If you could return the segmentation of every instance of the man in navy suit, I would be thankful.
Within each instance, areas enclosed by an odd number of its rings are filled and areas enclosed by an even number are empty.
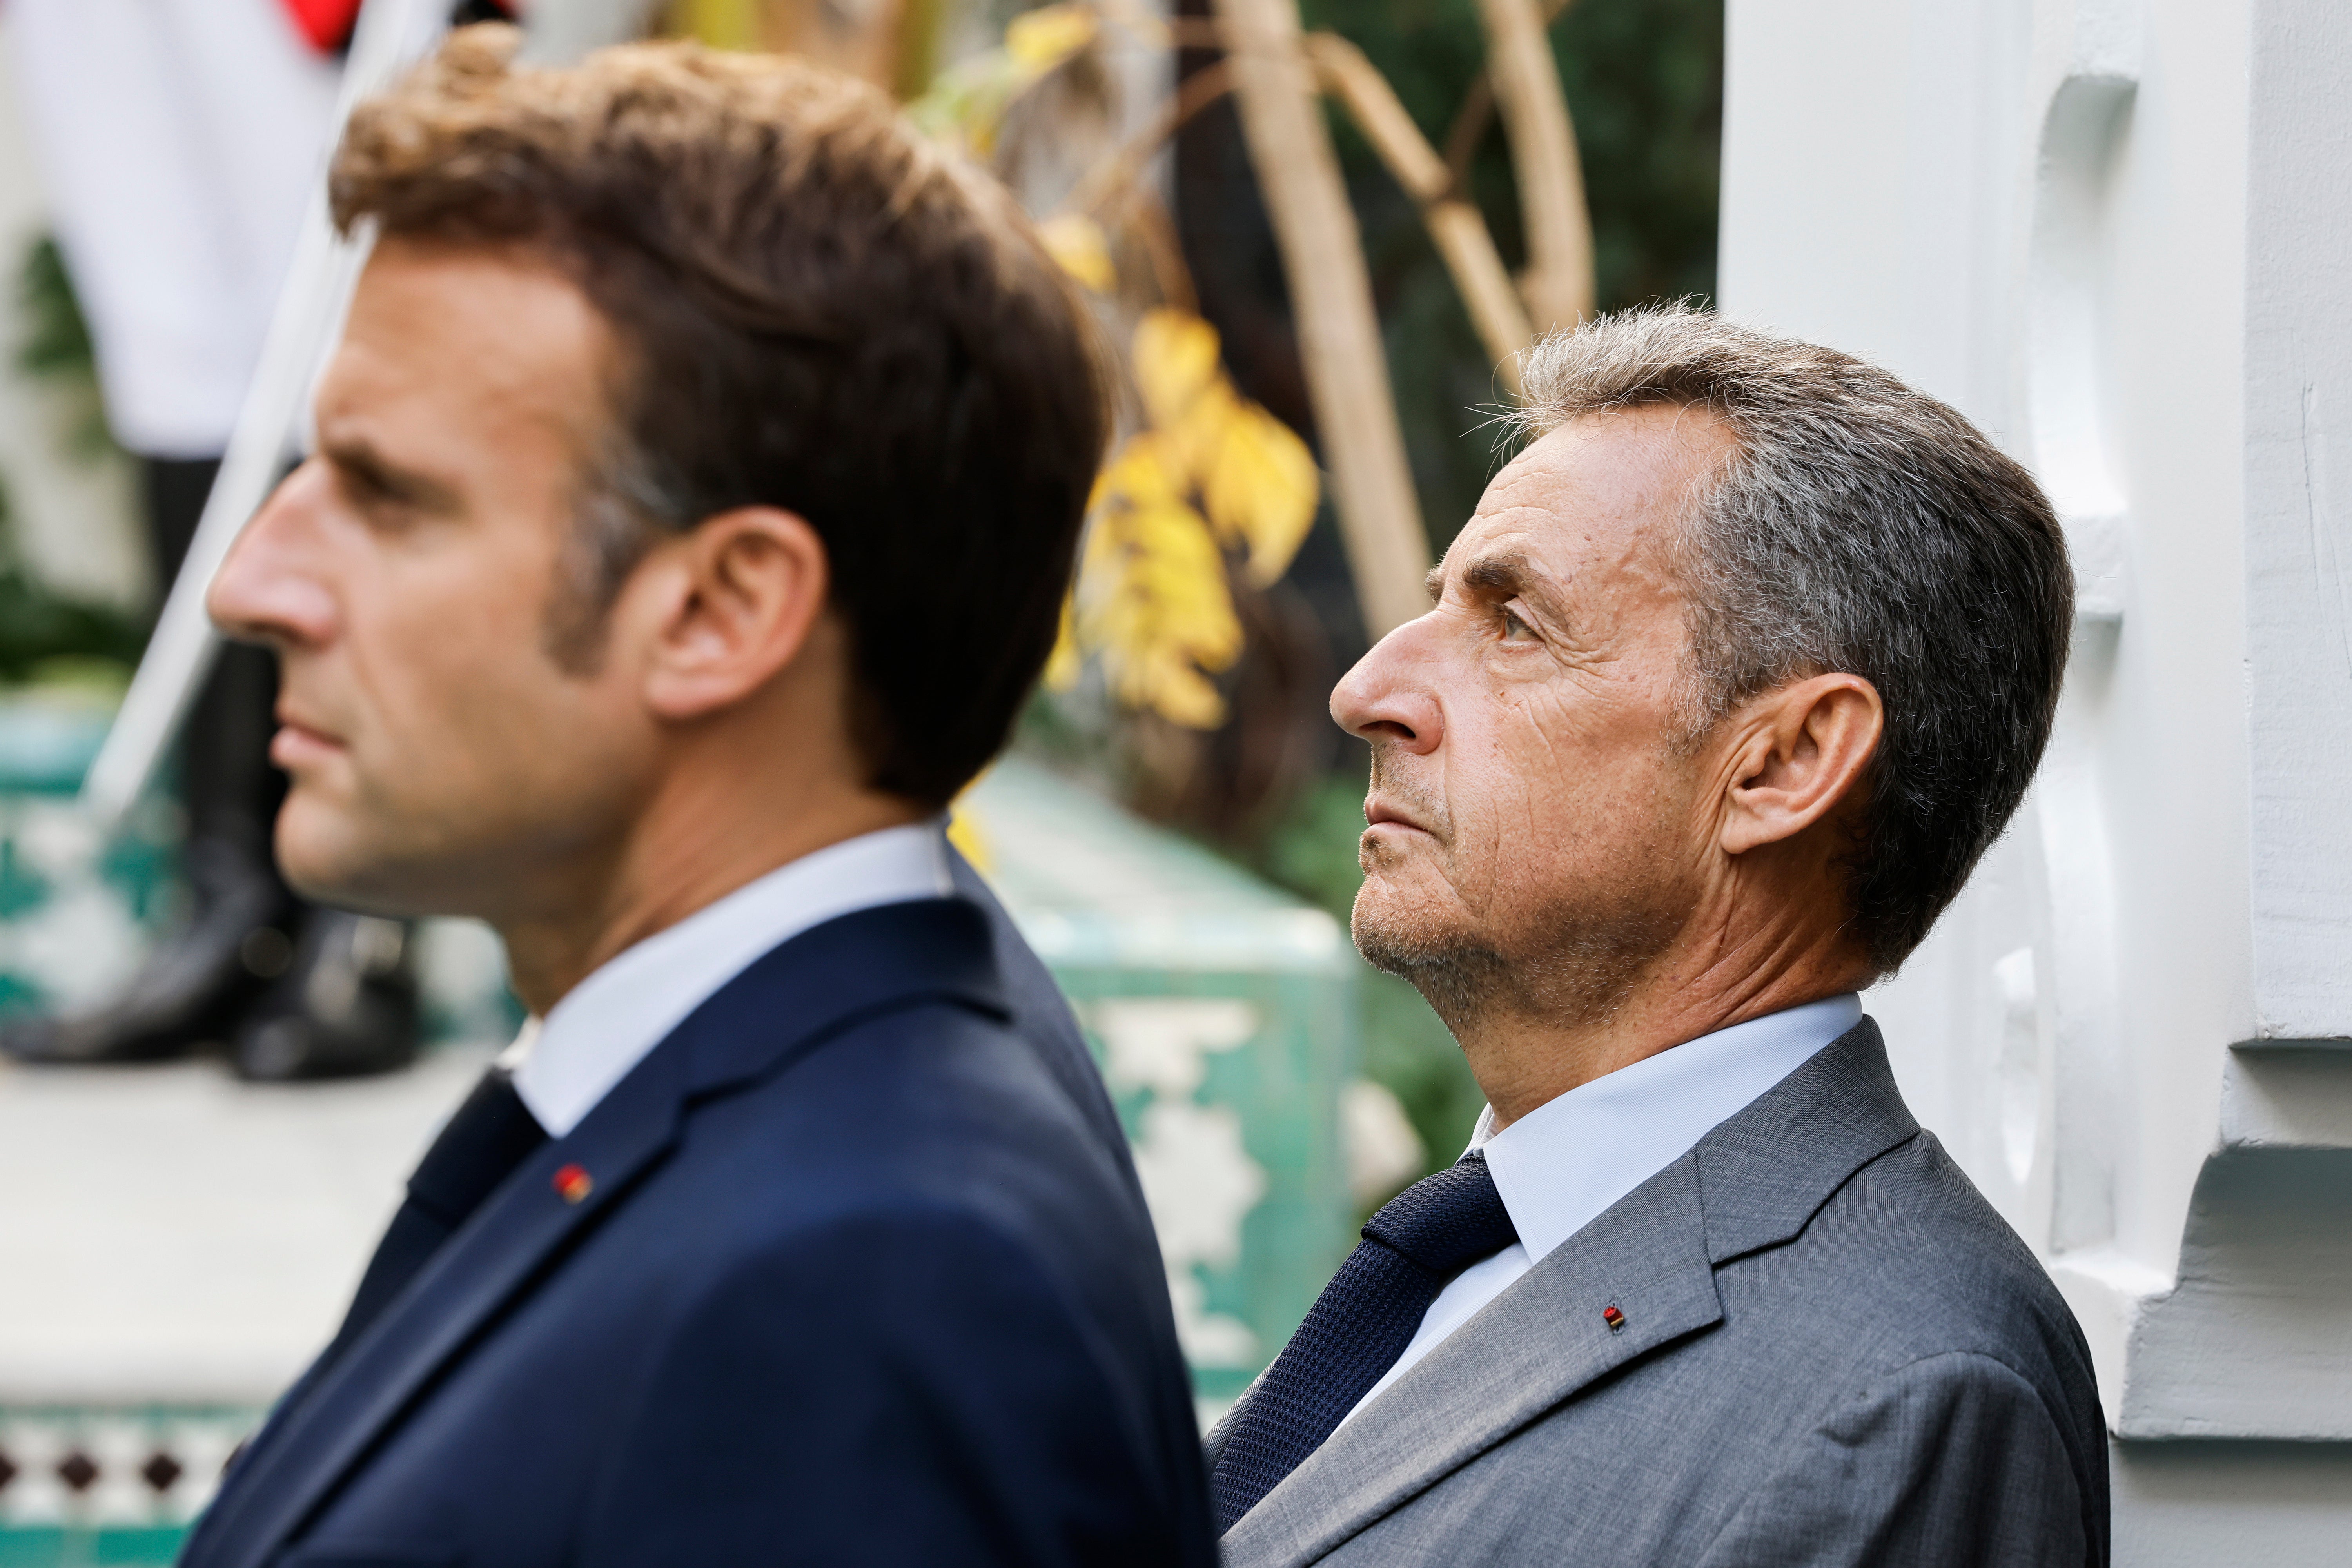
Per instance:
[[[317,448],[254,521],[212,590],[216,620],[279,653],[285,677],[273,755],[293,780],[277,840],[289,876],[312,895],[386,912],[462,911],[497,925],[533,1020],[425,1157],[336,1336],[227,1475],[186,1550],[187,1564],[1213,1563],[1192,1411],[1150,1222],[1109,1104],[1050,980],[941,835],[941,809],[1000,745],[1051,644],[1106,419],[1100,371],[1075,299],[1003,194],[933,151],[866,88],[794,63],[654,45],[608,51],[567,72],[516,68],[509,29],[461,31],[415,80],[357,114],[331,174],[337,221],[380,237],[317,404]]]

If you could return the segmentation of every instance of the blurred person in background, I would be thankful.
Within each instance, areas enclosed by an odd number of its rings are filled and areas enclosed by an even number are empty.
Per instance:
[[[2059,522],[2032,478],[1950,409],[1853,358],[1668,307],[1608,318],[1542,342],[1524,361],[1526,448],[1499,475],[1432,577],[1433,609],[1388,635],[1338,686],[1332,716],[1372,749],[1353,936],[1369,960],[1412,981],[1453,1031],[1488,1101],[1463,1159],[1383,1206],[1280,1357],[1208,1436],[1213,1493],[1228,1568],[1328,1563],[2103,1564],[2108,1557],[2105,1431],[2084,1339],[2047,1273],[1906,1107],[1858,993],[1918,944],[2022,798],[2049,736],[2071,629],[2072,578]]]
[[[7,0],[5,11],[57,239],[91,331],[109,426],[136,463],[160,593],[176,577],[199,521],[278,299],[302,218],[325,163],[341,69],[360,0]],[[267,760],[277,674],[264,650],[229,647],[199,692],[184,731],[175,770],[185,829],[181,862],[192,906],[121,996],[92,1013],[0,1025],[0,1050],[29,1061],[87,1062],[152,1059],[223,1041],[240,1073],[271,1079],[376,1072],[405,1064],[417,1045],[416,992],[403,925],[309,904],[288,887],[272,860],[268,836],[286,780]],[[457,7],[460,19],[491,12],[485,0]]]
[[[425,1155],[337,1335],[233,1465],[185,1549],[187,1568],[303,1563],[1213,1564],[1191,1391],[1150,1218],[1109,1099],[1051,978],[945,837],[943,808],[1002,745],[1055,638],[1086,500],[1108,431],[1108,376],[1082,304],[1007,194],[921,138],[877,90],[804,63],[662,44],[611,48],[566,71],[511,66],[512,28],[475,27],[353,120],[331,175],[337,222],[379,234],[315,405],[318,448],[253,520],[211,589],[215,620],[281,658],[279,860],[306,892],[391,915],[471,914],[498,928],[533,1021]]]

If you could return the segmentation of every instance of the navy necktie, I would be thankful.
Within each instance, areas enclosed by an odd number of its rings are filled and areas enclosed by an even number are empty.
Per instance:
[[[356,1339],[431,1257],[515,1168],[548,1140],[514,1088],[510,1074],[495,1067],[488,1071],[435,1141],[408,1183],[407,1194],[370,1261],[341,1328],[320,1361],[323,1367]]]
[[[1517,1243],[1517,1232],[1481,1154],[1474,1152],[1454,1166],[1412,1185],[1377,1212],[1362,1229],[1362,1241],[1329,1282],[1236,1419],[1211,1479],[1218,1532],[1224,1532],[1323,1442],[1404,1352],[1433,1299],[1462,1268]]]

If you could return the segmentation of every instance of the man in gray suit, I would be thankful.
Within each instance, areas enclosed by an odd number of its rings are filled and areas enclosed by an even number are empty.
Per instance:
[[[1537,346],[1525,365],[1527,447],[1499,476],[1432,578],[1433,609],[1388,636],[1339,685],[1331,710],[1372,748],[1354,937],[1370,961],[1412,980],[1454,1033],[1490,1103],[1462,1161],[1384,1206],[1281,1356],[1207,1439],[1227,1568],[1333,1563],[2104,1564],[2108,1551],[2105,1437],[2086,1346],[2048,1276],[1904,1105],[1857,993],[1916,947],[2021,798],[2048,737],[2071,628],[2071,576],[2059,525],[2033,480],[1954,412],[1862,362],[1671,307],[1603,320]]]

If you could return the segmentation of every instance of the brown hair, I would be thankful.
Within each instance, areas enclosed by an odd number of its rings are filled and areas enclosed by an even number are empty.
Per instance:
[[[587,472],[572,552],[574,626],[550,623],[557,655],[592,659],[612,597],[654,538],[737,506],[768,504],[801,514],[823,537],[856,665],[851,723],[877,788],[941,805],[995,753],[1052,646],[1089,486],[1108,436],[1107,375],[1085,310],[1005,192],[923,140],[875,89],[807,63],[665,42],[604,49],[569,70],[515,67],[514,28],[463,27],[403,86],[357,109],[330,174],[331,209],[344,231],[367,219],[389,235],[534,248],[573,276],[614,328],[623,360],[613,394],[618,450]]]

